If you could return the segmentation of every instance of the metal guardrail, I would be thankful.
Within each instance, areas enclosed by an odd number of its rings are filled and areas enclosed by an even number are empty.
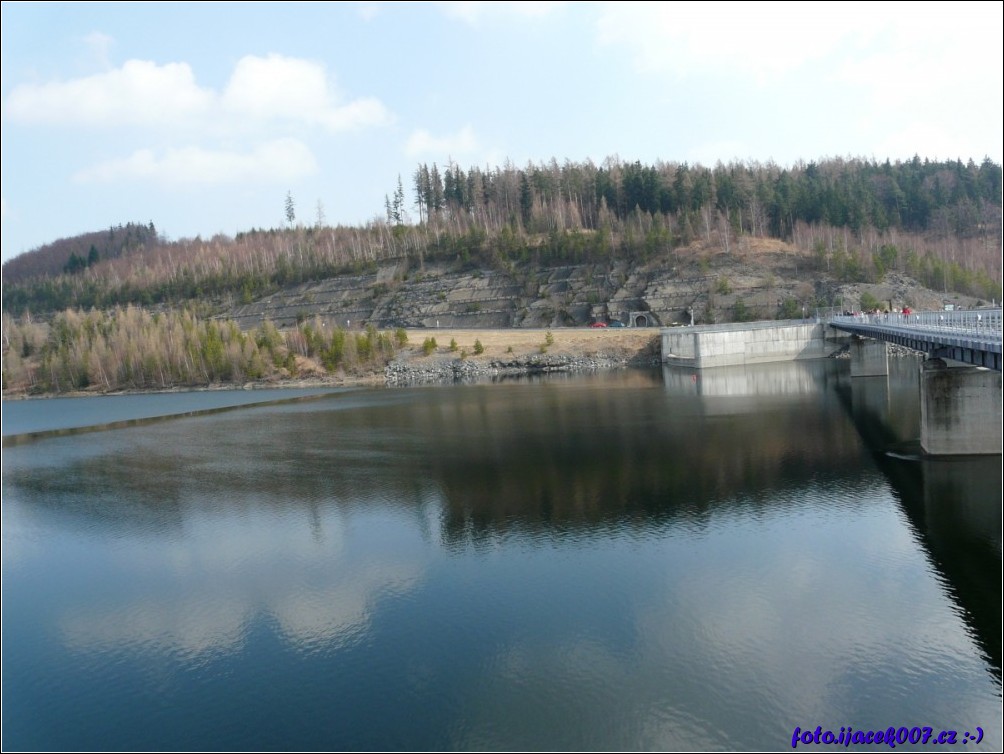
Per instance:
[[[929,311],[925,312],[840,315],[831,317],[827,320],[832,324],[887,326],[897,328],[908,328],[915,331],[925,331],[941,335],[966,336],[1000,343],[1002,338],[1002,308],[952,311]]]
[[[827,320],[830,326],[861,336],[890,342],[936,356],[1001,371],[1002,367],[1002,309],[978,309],[974,310],[844,315],[833,316]]]

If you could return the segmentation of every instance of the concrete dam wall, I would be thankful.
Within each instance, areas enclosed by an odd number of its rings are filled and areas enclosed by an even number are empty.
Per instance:
[[[794,320],[787,321],[746,323],[665,328],[661,329],[662,359],[665,364],[698,368],[742,365],[828,357],[843,346],[834,332],[827,337],[827,327],[822,323]]]

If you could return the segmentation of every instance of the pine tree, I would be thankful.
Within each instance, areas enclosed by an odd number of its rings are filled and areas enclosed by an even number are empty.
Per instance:
[[[392,206],[392,216],[393,222],[397,225],[404,223],[404,192],[400,174],[398,174],[397,186],[394,194]]]
[[[430,197],[431,201],[430,208],[430,215],[434,212],[439,212],[444,207],[444,189],[442,180],[436,163],[434,163],[429,177],[430,187]]]
[[[426,217],[426,211],[431,203],[430,194],[430,184],[429,173],[427,165],[423,164],[417,168],[413,177],[415,187],[416,199],[415,203],[419,214],[419,222],[422,223]]]

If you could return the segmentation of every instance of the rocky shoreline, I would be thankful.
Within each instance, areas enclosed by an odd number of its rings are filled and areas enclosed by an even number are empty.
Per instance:
[[[468,330],[451,328],[409,329],[403,341],[398,343],[389,362],[359,363],[330,371],[316,355],[295,354],[293,369],[275,369],[263,378],[222,383],[180,383],[143,387],[124,386],[107,389],[98,384],[79,390],[59,392],[62,397],[169,392],[196,390],[392,386],[438,382],[445,384],[480,381],[553,372],[585,372],[636,366],[650,366],[659,364],[659,334],[655,328],[555,328],[551,330],[512,328]],[[3,399],[54,397],[58,394],[31,389],[30,385],[22,384],[15,387],[6,384]]]
[[[894,358],[917,357],[922,355],[920,352],[894,343],[886,343],[888,356]],[[830,355],[829,358],[836,359],[851,359],[852,357],[848,346],[846,346]]]
[[[643,357],[625,358],[600,354],[588,357],[580,356],[540,354],[521,358],[482,361],[474,359],[454,358],[418,362],[406,359],[395,359],[386,366],[384,373],[386,386],[403,386],[419,384],[440,383],[445,384],[475,382],[498,378],[515,377],[558,372],[587,372],[632,367],[644,367],[659,366],[659,358]]]
[[[329,387],[402,387],[425,384],[448,384],[469,383],[550,373],[593,372],[612,369],[656,367],[661,363],[658,357],[640,356],[629,358],[600,354],[593,356],[559,355],[542,354],[508,359],[481,360],[476,358],[443,357],[436,359],[415,359],[405,355],[388,362],[382,373],[376,373],[257,381],[242,383],[216,383],[209,385],[178,385],[160,389],[128,389],[108,391],[92,390],[71,391],[55,394],[31,394],[15,392],[4,392],[3,400],[24,400],[60,397],[78,397],[170,393],[192,391],[290,389]]]

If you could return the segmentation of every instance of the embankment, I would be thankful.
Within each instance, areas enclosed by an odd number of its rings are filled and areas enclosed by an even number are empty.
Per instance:
[[[659,333],[655,328],[576,328],[522,329],[481,330],[463,329],[416,329],[408,331],[409,344],[385,368],[385,381],[389,385],[441,382],[470,381],[492,377],[563,371],[586,371],[659,363]]]
[[[169,392],[189,390],[365,385],[398,385],[431,382],[473,381],[496,376],[508,376],[557,371],[586,371],[630,366],[658,364],[660,351],[659,330],[655,328],[554,328],[548,329],[468,329],[407,329],[407,341],[387,364],[374,368],[359,367],[349,371],[329,371],[315,358],[296,356],[296,373],[282,377],[269,377],[249,382],[185,384],[167,384],[160,388],[117,388],[109,390],[94,385],[86,389],[60,392],[59,397],[75,396]],[[25,384],[14,388],[5,385],[4,400],[53,397],[58,394],[31,390]]]

